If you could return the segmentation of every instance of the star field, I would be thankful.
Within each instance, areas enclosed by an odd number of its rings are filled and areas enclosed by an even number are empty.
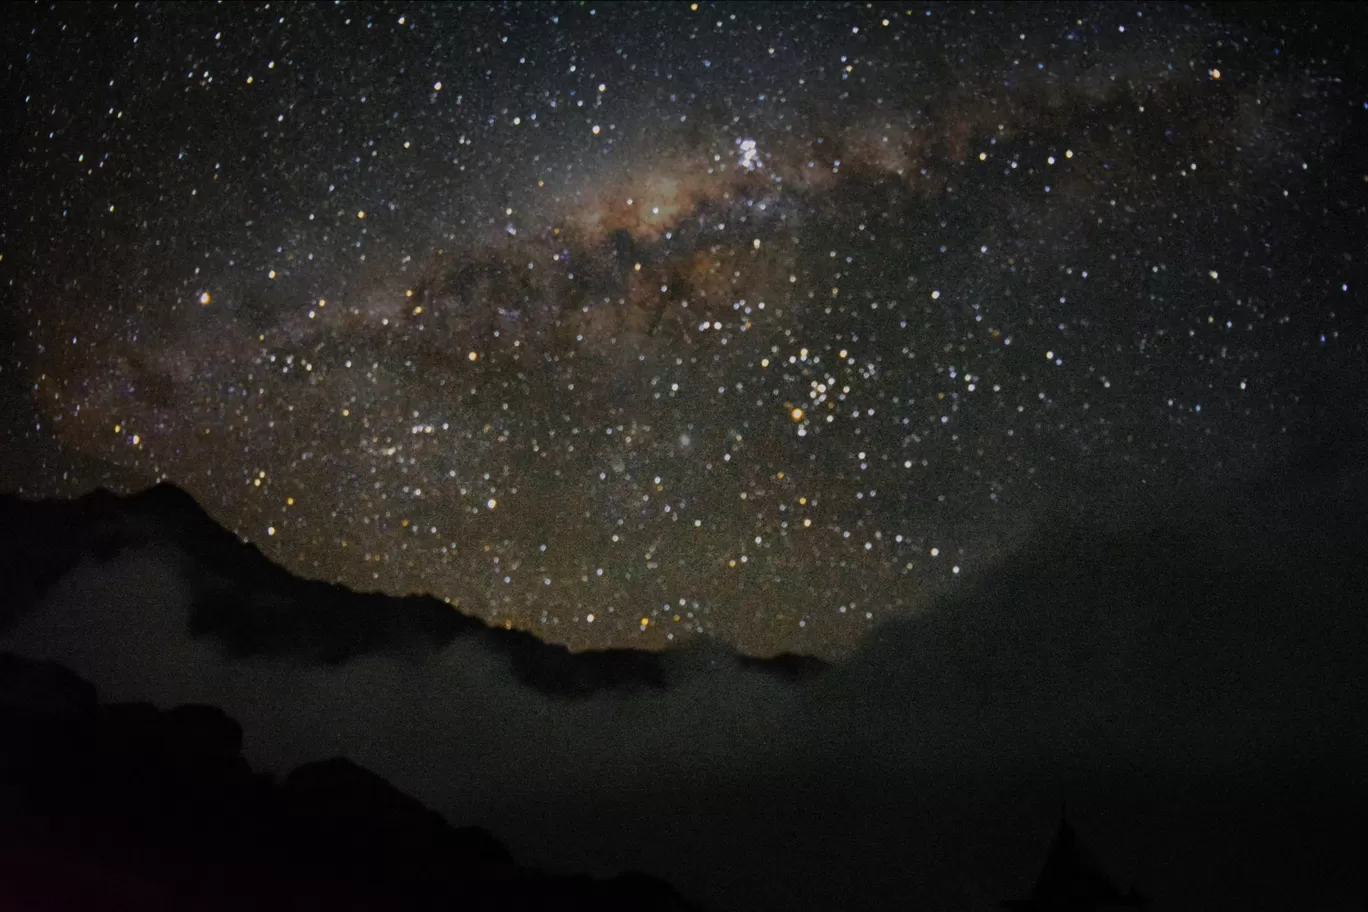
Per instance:
[[[295,573],[393,593],[430,592],[475,615],[578,647],[663,647],[705,634],[750,652],[847,653],[880,620],[919,609],[1008,559],[1060,513],[1119,511],[1260,473],[1295,446],[1307,378],[1360,363],[1363,174],[1350,139],[1368,112],[1330,60],[1298,58],[1287,36],[1175,6],[678,5],[418,5],[62,7],[27,12],[7,66],[11,148],[0,269],[15,324],[4,375],[21,383],[39,418],[6,429],[11,448],[38,454],[24,491],[62,495],[169,480],[189,490],[213,516]]]

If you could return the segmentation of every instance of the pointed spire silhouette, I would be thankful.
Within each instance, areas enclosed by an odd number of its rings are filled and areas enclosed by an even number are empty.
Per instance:
[[[1059,827],[1040,873],[1029,895],[1023,899],[1001,901],[1004,908],[1031,910],[1067,910],[1075,912],[1143,907],[1147,902],[1133,887],[1124,894],[1109,877],[1100,861],[1081,840],[1068,819],[1066,801],[1061,801]]]

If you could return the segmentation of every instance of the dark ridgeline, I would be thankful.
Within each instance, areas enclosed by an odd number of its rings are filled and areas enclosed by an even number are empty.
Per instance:
[[[938,613],[885,624],[855,665],[834,670],[803,656],[761,659],[706,653],[715,662],[799,686],[820,674],[813,711],[867,706],[831,739],[859,730],[899,735],[886,707],[904,707],[932,733],[1005,732],[1021,714],[1069,698],[1080,676],[1034,671],[1070,667],[1097,651],[1113,656],[1113,631],[1126,632],[1118,668],[1103,670],[1130,697],[1108,698],[1128,760],[1150,741],[1188,737],[1264,706],[1273,714],[1251,728],[1234,723],[1236,753],[1227,765],[1179,774],[1141,762],[1100,781],[1086,776],[1106,754],[1080,756],[1054,716],[1036,716],[1051,747],[1041,777],[1012,762],[1009,780],[957,765],[958,780],[928,790],[991,787],[1011,802],[1033,798],[1031,778],[1049,792],[1135,802],[1136,784],[1147,808],[1135,838],[1156,851],[1143,883],[1173,908],[1230,907],[1211,896],[1213,868],[1165,870],[1165,856],[1190,861],[1195,841],[1229,848],[1221,875],[1243,887],[1244,908],[1269,907],[1286,874],[1319,862],[1335,904],[1313,903],[1317,908],[1360,908],[1362,886],[1344,848],[1362,845],[1325,806],[1361,801],[1360,694],[1364,633],[1362,445],[1337,458],[1302,464],[1297,479],[1258,484],[1250,495],[1200,506],[1201,524],[1178,518],[1111,538],[1083,525],[998,571],[994,587],[963,594]],[[424,891],[510,889],[514,898],[560,891],[650,893],[659,884],[539,878],[518,868],[488,834],[451,828],[378,778],[340,759],[309,765],[278,784],[245,769],[237,725],[210,707],[97,706],[90,686],[51,665],[0,673],[0,908],[211,907],[221,894],[262,906],[256,887],[300,900],[356,908],[416,883]],[[577,655],[528,634],[491,627],[433,598],[388,598],[294,577],[215,522],[183,491],[166,484],[126,498],[100,491],[74,501],[31,501],[0,494],[0,633],[70,571],[150,546],[189,561],[183,581],[187,632],[233,655],[273,655],[308,663],[342,663],[364,654],[437,648],[458,640],[506,658],[515,682],[557,701],[604,694],[666,693],[679,682],[669,657],[630,649]],[[744,908],[788,908],[810,890],[809,909],[845,909],[842,893],[861,860],[837,838],[876,833],[896,851],[913,837],[895,819],[917,782],[896,761],[841,781],[796,765],[800,786],[773,784],[791,769],[782,764],[728,792],[707,836],[741,830],[753,846],[797,816],[791,804],[810,780],[823,858],[799,855],[794,841],[768,844],[748,872],[747,848],[736,852]],[[909,882],[942,898],[972,893],[981,907],[1076,910],[1141,907],[1143,898],[1117,889],[1065,821],[1033,890],[1025,881],[985,883],[976,872],[942,870],[936,840],[927,839],[898,860],[917,873],[871,882],[864,908],[905,908]],[[996,684],[989,694],[1028,694],[960,724],[961,701],[905,700],[955,678]],[[992,839],[1006,819],[995,810],[959,825],[961,844],[995,848],[972,864],[996,868],[1035,849]],[[669,806],[624,794],[625,809],[594,804],[579,826],[614,828],[626,820],[672,825]],[[536,830],[541,843],[582,844],[583,831],[567,826]],[[47,906],[18,900],[42,889],[65,890]],[[1224,803],[1195,816],[1175,807],[1188,800]],[[990,753],[971,740],[948,763]],[[1027,663],[1005,643],[1044,648]],[[1291,848],[1301,853],[1289,867],[1270,866]],[[715,891],[716,905],[731,908],[729,889]],[[799,864],[815,874],[808,882],[792,876]],[[872,739],[864,756],[882,757]]]
[[[0,603],[0,632],[19,620],[60,578],[86,560],[101,563],[143,546],[165,544],[194,563],[187,632],[193,637],[212,641],[233,657],[276,656],[335,666],[368,654],[440,648],[462,638],[473,638],[491,652],[505,656],[520,683],[552,698],[577,699],[605,692],[626,693],[663,690],[667,687],[665,659],[660,653],[626,647],[576,653],[524,631],[494,627],[430,595],[399,597],[355,591],[345,586],[296,576],[217,523],[187,492],[167,482],[125,497],[100,489],[73,500],[31,500],[0,493],[0,581],[7,595]],[[825,672],[827,664],[816,657],[783,655],[770,659],[731,654],[730,662],[749,673],[803,681]]]
[[[1065,813],[1061,809],[1060,825],[1040,874],[1027,898],[1002,900],[1001,907],[1036,912],[1101,912],[1107,910],[1147,908],[1150,902],[1132,886],[1124,894],[1110,878],[1100,860],[1082,841]]]
[[[695,910],[665,883],[645,875],[627,874],[610,880],[548,875],[520,867],[496,838],[478,828],[456,828],[379,777],[341,758],[303,765],[280,782],[251,770],[240,752],[243,734],[238,723],[213,706],[184,706],[161,712],[148,703],[99,705],[94,687],[62,666],[0,653],[0,908],[35,910],[420,909]]]

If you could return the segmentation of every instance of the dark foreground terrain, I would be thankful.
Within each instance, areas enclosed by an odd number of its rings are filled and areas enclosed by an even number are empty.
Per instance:
[[[1145,903],[1154,912],[1272,909],[1362,912],[1368,892],[1366,670],[1368,572],[1368,445],[1339,444],[1328,459],[1303,461],[1286,476],[1138,516],[1133,527],[1054,523],[1024,555],[929,611],[886,622],[842,664],[791,656],[755,659],[709,643],[662,653],[626,649],[581,654],[424,597],[393,598],[293,576],[211,519],[188,494],[167,484],[125,497],[98,491],[68,502],[0,496],[0,656],[0,696],[0,909],[231,908],[687,908],[666,884],[720,912],[999,908],[1001,900],[1087,895],[1100,902]]]
[[[695,908],[663,882],[638,874],[608,880],[546,875],[521,867],[493,836],[478,828],[457,828],[372,773],[340,757],[300,766],[280,781],[252,770],[241,755],[242,728],[215,706],[189,705],[162,711],[147,703],[100,704],[93,686],[59,664],[31,661],[5,652],[0,661],[0,908],[34,910],[395,909],[681,910]]]

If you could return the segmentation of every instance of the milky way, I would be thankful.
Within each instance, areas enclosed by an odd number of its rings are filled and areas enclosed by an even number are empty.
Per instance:
[[[8,53],[13,139],[0,274],[16,315],[5,373],[37,405],[37,419],[5,427],[12,449],[37,454],[19,487],[43,495],[174,481],[221,521],[296,573],[394,593],[432,592],[468,612],[576,647],[665,646],[705,634],[753,652],[845,653],[878,622],[973,581],[1049,529],[1052,517],[1146,503],[1265,471],[1294,447],[1308,378],[1358,362],[1363,174],[1352,162],[1365,105],[1326,59],[1300,59],[1281,30],[1166,6],[756,7],[688,4],[500,7],[400,5],[65,8],[29,13]]]

